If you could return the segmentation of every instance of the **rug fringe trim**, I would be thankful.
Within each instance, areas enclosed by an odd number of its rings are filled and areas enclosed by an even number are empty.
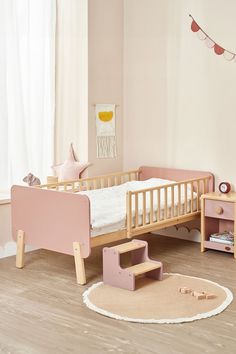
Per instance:
[[[199,279],[210,283],[216,285],[225,291],[226,295],[225,301],[219,306],[215,309],[208,312],[196,315],[192,317],[188,317],[172,319],[140,319],[125,317],[109,312],[98,307],[93,304],[89,299],[89,294],[96,288],[102,285],[104,282],[99,282],[94,284],[83,293],[83,301],[87,307],[96,312],[107,317],[113,318],[119,320],[146,324],[151,323],[166,324],[174,324],[186,322],[191,322],[197,320],[211,317],[216,315],[220,313],[226,309],[233,300],[233,295],[231,291],[227,288],[222,286],[215,282],[202,278],[175,273],[164,273],[164,275],[173,275],[182,276],[190,278]]]

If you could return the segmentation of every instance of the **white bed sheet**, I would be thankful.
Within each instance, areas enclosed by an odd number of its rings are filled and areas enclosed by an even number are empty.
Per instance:
[[[91,216],[91,221],[92,227],[91,236],[95,237],[102,234],[113,232],[124,229],[126,226],[126,195],[127,191],[133,191],[141,189],[161,186],[176,182],[157,178],[152,178],[144,181],[132,181],[116,186],[100,189],[79,192],[79,194],[87,195],[90,200]],[[174,215],[178,216],[178,187],[174,186],[174,198],[175,202]],[[160,197],[161,206],[160,211],[161,219],[164,218],[164,190],[161,190]],[[167,215],[170,216],[172,203],[171,196],[171,190],[169,187],[167,197],[167,202],[168,206]],[[146,193],[146,207],[147,221],[149,221],[150,201],[150,193]],[[181,185],[181,214],[185,202],[184,185]],[[142,192],[139,195],[139,212],[140,224],[142,220]],[[187,210],[190,211],[191,189],[189,186],[187,192]],[[157,192],[154,191],[153,199],[154,201],[154,211],[157,211]],[[194,201],[193,210],[196,210],[196,193],[194,193]],[[154,222],[156,218],[155,212],[154,214]]]

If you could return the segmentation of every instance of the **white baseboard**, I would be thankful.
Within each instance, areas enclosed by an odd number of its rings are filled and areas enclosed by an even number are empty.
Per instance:
[[[3,258],[16,255],[16,242],[12,241],[5,243],[4,247],[1,247],[0,245],[0,259]],[[30,252],[28,251],[36,250],[37,248],[30,246],[26,246],[25,248],[25,252]]]

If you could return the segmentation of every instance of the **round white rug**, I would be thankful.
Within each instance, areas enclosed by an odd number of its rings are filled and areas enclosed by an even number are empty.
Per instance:
[[[137,281],[137,287],[135,291],[131,291],[118,288],[107,285],[102,282],[96,283],[86,290],[83,295],[83,300],[88,308],[102,315],[120,320],[143,323],[175,323],[188,322],[210,317],[218,314],[224,310],[233,301],[233,295],[229,289],[209,280],[190,276],[172,273],[165,273],[162,281],[158,281],[147,278],[142,278]],[[190,294],[183,294],[179,292],[179,287],[187,287],[198,292],[207,292],[215,295],[215,298],[211,299],[198,300]]]

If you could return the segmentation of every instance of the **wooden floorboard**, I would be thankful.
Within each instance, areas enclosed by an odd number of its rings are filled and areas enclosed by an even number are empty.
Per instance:
[[[236,354],[236,308],[235,301],[221,314],[212,318],[185,324],[166,325],[150,324],[138,324],[118,321],[104,317],[89,310],[83,304],[81,295],[86,288],[95,282],[101,280],[102,268],[102,246],[94,249],[90,258],[86,260],[86,270],[88,281],[87,286],[80,286],[75,283],[74,257],[43,250],[34,251],[26,255],[25,269],[15,269],[15,258],[11,257],[0,260],[0,354],[44,354],[77,353],[81,354],[100,353],[120,353],[191,354],[207,353]],[[150,255],[157,260],[163,261],[165,272],[173,272],[202,277],[217,282],[229,288],[236,296],[236,263],[232,255],[215,251],[210,251],[200,254],[200,245],[192,242],[153,235],[149,235],[144,238],[149,241]],[[128,259],[124,258],[122,262],[127,263]]]

